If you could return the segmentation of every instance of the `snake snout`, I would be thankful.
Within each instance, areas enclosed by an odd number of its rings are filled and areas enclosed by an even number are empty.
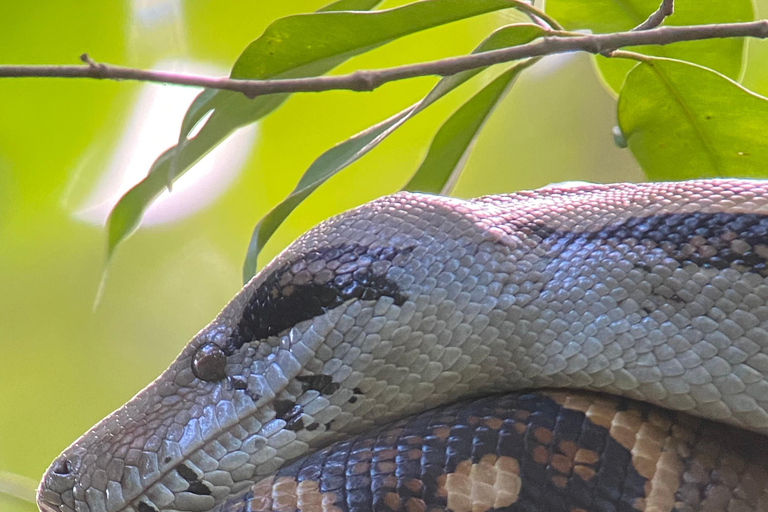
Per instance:
[[[37,495],[37,504],[42,512],[69,512],[75,510],[73,490],[76,478],[76,472],[80,465],[80,457],[74,454],[62,455],[55,459],[46,471],[41,482]]]

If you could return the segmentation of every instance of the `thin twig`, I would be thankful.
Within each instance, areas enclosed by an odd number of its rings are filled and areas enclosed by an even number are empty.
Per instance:
[[[661,4],[658,9],[651,14],[645,21],[633,29],[633,31],[640,31],[652,29],[660,25],[664,19],[674,13],[674,0],[662,0]]]
[[[571,32],[553,31],[549,35],[527,44],[481,53],[377,70],[363,70],[344,75],[272,80],[238,80],[190,75],[161,71],[151,71],[92,63],[82,66],[0,66],[0,77],[44,77],[108,79],[168,83],[234,91],[242,93],[249,97],[278,93],[313,92],[336,90],[371,91],[388,82],[424,76],[449,76],[464,71],[525,58],[579,51],[596,54],[609,53],[619,48],[642,45],[664,45],[677,42],[719,38],[745,37],[768,38],[768,19],[753,22],[689,26],[665,26],[647,30],[606,34],[586,35]]]

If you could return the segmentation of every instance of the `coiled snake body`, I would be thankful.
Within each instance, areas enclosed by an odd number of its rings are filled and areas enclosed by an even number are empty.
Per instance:
[[[380,510],[482,512],[487,510],[728,511],[768,510],[768,231],[768,181],[702,180],[676,183],[600,185],[550,189],[467,200],[403,193],[386,197],[333,218],[303,235],[255,277],[152,384],[77,440],[52,463],[41,483],[37,500],[43,512],[280,511]]]

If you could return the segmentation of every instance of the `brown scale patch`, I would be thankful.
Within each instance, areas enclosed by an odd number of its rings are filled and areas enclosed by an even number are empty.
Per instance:
[[[425,502],[421,499],[412,497],[407,500],[405,504],[405,508],[406,512],[426,512],[426,506]]]
[[[421,458],[422,454],[422,452],[420,448],[418,449],[409,450],[406,454],[407,458],[410,460],[417,460]]]
[[[323,495],[319,490],[318,482],[311,480],[306,480],[299,483],[296,490],[297,494],[297,502],[298,508],[304,512],[323,512]]]
[[[662,454],[662,450],[669,451],[674,448],[673,443],[667,445],[668,437],[668,433],[655,426],[646,423],[639,428],[635,435],[635,443],[631,450],[633,464],[640,475],[646,478],[651,479],[655,473]]]
[[[586,397],[581,395],[573,395],[560,392],[549,392],[545,394],[555,401],[555,402],[564,407],[584,413],[589,409],[589,407],[593,402]]]
[[[438,478],[438,493],[447,496],[447,508],[455,512],[484,512],[496,508],[509,507],[517,501],[521,485],[519,463],[513,458],[504,456],[498,457],[492,453],[482,457],[478,463],[474,464],[469,460],[460,462],[453,473],[446,475],[444,479]]]
[[[447,483],[447,474],[442,474],[436,477],[436,482],[437,488],[435,493],[436,497],[443,500],[447,499],[448,494]]]
[[[534,438],[540,443],[547,445],[552,441],[553,435],[552,431],[544,427],[539,427],[533,430],[533,434]]]
[[[377,473],[394,473],[397,468],[397,463],[393,460],[387,460],[383,461],[377,461],[375,464]]]
[[[585,413],[586,417],[594,424],[606,428],[610,428],[612,419],[616,412],[616,403],[611,401],[603,400],[599,400],[589,406]]]
[[[274,481],[274,477],[269,477],[255,483],[251,488],[252,497],[249,500],[248,510],[250,511],[271,510],[272,504],[272,488]]]
[[[553,455],[550,461],[550,466],[552,467],[560,473],[565,474],[569,474],[573,466],[572,462],[570,458],[562,454],[553,454]]]
[[[580,465],[592,465],[597,463],[600,459],[600,455],[596,452],[592,450],[581,448],[576,453],[574,457],[574,462]]]
[[[423,445],[424,438],[421,436],[407,436],[407,437],[401,440],[401,441],[405,441],[407,444],[412,445],[419,446],[419,447]]]
[[[656,426],[664,431],[669,431],[673,424],[672,418],[666,414],[662,414],[656,410],[652,410],[648,415],[648,422]]]
[[[362,460],[364,461],[357,462],[353,465],[351,470],[351,474],[355,475],[368,474],[370,471],[371,464],[370,460]],[[370,456],[367,457],[370,458]]]
[[[587,395],[589,402],[562,393],[558,399],[580,408],[608,425],[607,431],[596,432],[602,436],[609,432],[611,449],[604,451],[595,430],[584,430],[584,436],[562,441],[563,427],[586,425],[583,417],[570,413],[571,419],[562,415],[553,432],[537,423],[521,422],[530,429],[524,468],[536,463],[548,470],[534,481],[526,480],[526,486],[534,483],[534,492],[546,483],[554,501],[560,493],[567,496],[572,487],[591,497],[595,484],[621,496],[621,509],[651,512],[768,512],[768,465],[760,451],[763,441],[739,438],[746,451],[733,450],[730,441],[738,438],[737,431],[669,413],[657,412],[650,406]],[[406,426],[403,432],[409,434],[393,440],[399,449],[379,444],[383,437],[377,437],[375,462],[351,460],[346,470],[347,479],[353,475],[358,483],[369,471],[386,470],[377,479],[377,501],[384,511],[443,512],[446,506],[455,512],[485,512],[517,506],[543,506],[544,501],[532,501],[528,494],[520,495],[521,471],[515,458],[486,453],[479,459],[462,459],[450,474],[432,474],[433,481],[426,486],[414,471],[397,477],[396,470],[403,461],[411,465],[422,452],[410,438],[451,440],[451,427],[441,423],[432,423],[436,427],[424,428],[424,433]],[[246,509],[227,508],[226,512],[254,512],[263,510],[313,512],[338,512],[336,504],[344,501],[344,490],[322,494],[317,483],[307,481],[297,484],[292,477],[279,476],[255,485]],[[493,415],[481,409],[476,426],[486,433]],[[631,468],[604,459],[616,450],[624,451],[619,461],[631,461]],[[567,512],[577,512],[584,502],[572,499],[565,502]],[[612,477],[626,470],[628,478],[612,484]],[[514,432],[513,422],[507,421],[501,428]],[[436,501],[424,503],[428,495]],[[580,445],[582,441],[594,451]],[[368,448],[368,459],[374,456]]]
[[[523,409],[518,409],[514,414],[514,419],[518,422],[527,423],[527,420],[531,414],[531,412]]]
[[[713,510],[713,507],[721,507],[728,510],[738,512],[756,510],[763,511],[768,510],[768,474],[764,462],[755,464],[743,458],[733,456],[722,450],[719,458],[715,459],[715,468],[706,468],[712,472],[699,478],[696,483],[709,482],[700,505],[701,510]],[[697,476],[690,471],[686,471],[684,483],[689,484]],[[689,493],[685,496],[688,503],[698,504],[697,496]],[[715,449],[711,443],[707,443],[710,450]],[[710,435],[716,443],[718,438],[714,435]],[[760,450],[760,442],[757,442],[756,450]],[[703,443],[700,443],[694,448],[698,450]]]
[[[638,510],[664,512],[673,510],[676,503],[675,493],[680,486],[683,468],[681,457],[687,453],[689,444],[694,441],[691,429],[686,425],[678,426],[670,415],[652,410],[644,419],[639,409],[618,410],[618,398],[555,392],[546,394],[564,407],[584,413],[587,419],[594,424],[608,429],[611,437],[631,453],[633,467],[639,475],[647,479],[645,486],[646,499],[637,498],[632,505]],[[579,447],[573,458],[573,474],[586,482],[597,476],[594,467],[601,459],[601,454]]]
[[[403,484],[405,488],[409,491],[414,494],[420,494],[423,489],[423,484],[420,480],[414,479],[407,479]]]
[[[561,489],[565,489],[566,488],[568,483],[568,479],[566,476],[562,475],[555,475],[551,477],[551,480],[556,487]]]
[[[584,413],[588,420],[597,425],[606,428],[610,428],[612,420],[617,411],[617,407],[618,401],[612,397],[608,396],[581,394],[576,394],[554,391],[543,393],[565,408]]]
[[[247,502],[246,512],[260,512],[264,511],[283,512],[294,512],[298,510],[302,512],[343,512],[335,505],[338,498],[334,492],[325,493],[321,492],[317,481],[309,480],[298,482],[292,477],[269,477],[254,484],[251,488],[250,496]]]
[[[247,512],[247,502],[244,500],[225,505],[227,512]]]
[[[402,435],[403,429],[401,425],[405,423],[405,420],[404,420],[397,423],[395,428],[387,429],[386,433],[382,437],[379,442],[382,443],[396,444],[397,439]]]
[[[487,417],[489,418],[485,418],[484,422],[486,426],[492,429],[497,430],[501,428],[503,424],[503,420],[499,418],[495,417]]]
[[[540,445],[538,445],[532,449],[532,457],[535,462],[542,465],[546,465],[549,461],[549,453],[547,447]]]
[[[447,426],[441,426],[433,429],[432,434],[439,439],[443,441],[447,440],[450,436],[451,428]]]
[[[692,509],[701,508],[702,497],[700,489],[709,485],[712,473],[718,465],[718,461],[722,450],[722,444],[717,443],[712,439],[704,439],[695,445],[691,456],[691,460],[687,461],[681,482],[676,494],[677,499],[687,508]]]
[[[398,494],[394,492],[389,492],[384,496],[383,503],[391,510],[398,510],[400,505],[400,498]]]
[[[768,509],[768,471],[764,468],[758,467],[753,464],[749,464],[746,469],[740,482],[735,491],[736,495],[741,497],[743,501],[756,508],[758,507],[762,510]]]
[[[295,479],[288,477],[278,477],[275,481],[272,488],[273,502],[272,506],[275,512],[289,512],[295,510],[299,507],[298,502],[298,496],[297,489],[298,483]]]
[[[377,451],[376,456],[377,454],[377,459],[382,460],[394,460],[397,455],[397,448],[389,448],[383,449]],[[392,440],[384,440],[381,444],[396,444],[396,438]]]
[[[683,470],[683,465],[676,451],[675,446],[679,441],[669,438],[658,458],[655,468],[655,472],[651,480],[646,483],[646,493],[645,506],[647,510],[671,510],[676,501],[676,496]],[[651,467],[647,466],[642,470],[651,471]],[[633,452],[633,465],[635,456]]]
[[[707,490],[706,497],[702,502],[702,510],[710,511],[721,510],[728,510],[728,505],[732,498],[732,491],[725,485],[719,484],[721,485],[711,485]]]
[[[595,477],[596,473],[595,469],[588,466],[580,465],[576,465],[574,468],[573,473],[577,476],[582,480],[587,482],[591,480]]]
[[[498,457],[494,454],[489,454],[486,454],[481,457],[480,462],[484,463],[485,464],[491,465],[495,464],[498,459]]]
[[[631,453],[632,465],[639,475],[646,479],[645,488],[645,499],[639,499],[633,504],[638,510],[661,511],[671,511],[677,501],[676,493],[679,489],[684,467],[680,454],[686,451],[686,443],[671,432],[672,420],[660,414],[649,414],[646,420],[636,408],[625,411],[616,411],[611,420],[609,432],[612,438]]]
[[[579,449],[578,445],[574,442],[569,440],[564,440],[566,441],[561,441],[558,445],[560,452],[569,457],[573,459],[577,452],[578,454]]]

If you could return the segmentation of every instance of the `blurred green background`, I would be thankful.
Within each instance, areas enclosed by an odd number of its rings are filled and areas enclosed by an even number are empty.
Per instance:
[[[242,259],[255,222],[289,192],[307,166],[328,147],[416,101],[436,80],[424,79],[387,85],[374,93],[337,92],[297,95],[248,135],[254,145],[231,185],[209,205],[179,219],[143,228],[117,251],[99,306],[94,309],[104,256],[103,228],[75,216],[96,186],[134,139],[124,140],[129,121],[147,114],[136,109],[147,87],[140,84],[75,80],[0,80],[0,470],[37,480],[50,461],[81,433],[132,396],[163,370],[195,332],[205,325],[239,288]],[[0,64],[74,64],[84,51],[97,61],[148,68],[170,58],[218,66],[224,74],[245,46],[277,17],[320,8],[325,1],[153,0],[118,1],[70,0],[53,2],[0,2]],[[615,101],[594,76],[590,59],[585,54],[547,59],[523,75],[482,133],[454,195],[465,197],[537,187],[564,180],[637,181],[644,177],[629,152],[613,146],[611,129],[615,122]],[[268,259],[321,219],[400,188],[418,164],[440,122],[487,79],[482,76],[418,116],[374,151],[325,185],[290,217],[267,247]],[[502,12],[406,38],[345,64],[336,72],[348,72],[357,67],[382,67],[468,52],[494,27],[517,20],[516,15]],[[744,84],[759,93],[768,93],[767,45],[752,42]],[[0,493],[0,510],[16,512],[37,510],[33,505]],[[169,133],[176,137],[181,116],[169,120]],[[758,13],[768,14],[768,0],[759,0]],[[385,8],[405,2],[385,2]]]

